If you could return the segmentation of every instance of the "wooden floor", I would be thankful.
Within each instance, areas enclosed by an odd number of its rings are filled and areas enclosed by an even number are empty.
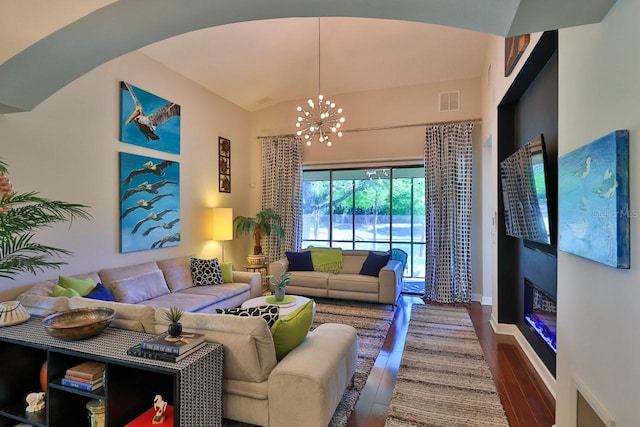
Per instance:
[[[515,427],[525,427],[532,426],[549,427],[554,425],[555,401],[512,336],[496,335],[489,324],[491,310],[491,306],[482,306],[478,303],[472,303],[468,310],[486,358],[495,380],[510,426]],[[384,426],[388,408],[392,395],[401,358],[411,310],[412,304],[424,304],[419,297],[403,295],[384,344],[354,410],[349,419],[347,427],[371,427]]]

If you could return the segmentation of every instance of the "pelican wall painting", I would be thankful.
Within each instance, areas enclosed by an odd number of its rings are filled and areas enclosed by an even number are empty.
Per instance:
[[[134,86],[126,82],[120,82],[120,141],[175,154],[180,154],[180,105],[169,101]]]
[[[614,267],[624,269],[630,268],[630,216],[637,216],[637,212],[629,212],[629,146],[628,130],[617,130],[560,157],[558,163],[558,249],[576,255]]]
[[[179,162],[120,152],[119,157],[120,167],[119,172],[120,190],[119,194],[120,208],[120,249],[122,253],[173,246],[177,246],[180,241],[180,205]]]

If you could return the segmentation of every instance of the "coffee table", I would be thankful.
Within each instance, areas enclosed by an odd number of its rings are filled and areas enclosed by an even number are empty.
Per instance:
[[[294,297],[293,301],[289,303],[281,304],[270,303],[265,300],[268,298],[273,296],[268,295],[266,296],[262,296],[250,299],[241,304],[241,308],[247,308],[256,307],[262,305],[275,305],[280,307],[279,312],[280,316],[284,316],[292,312],[302,305],[309,301],[310,299],[306,297],[302,296],[288,295]],[[313,311],[315,315],[315,301],[313,304]]]

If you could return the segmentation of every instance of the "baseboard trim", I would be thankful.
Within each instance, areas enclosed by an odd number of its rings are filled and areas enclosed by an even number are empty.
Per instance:
[[[492,301],[492,297],[485,297],[483,296],[481,301],[481,305],[491,306],[493,305]]]
[[[478,293],[472,293],[471,296],[471,301],[474,302],[481,302],[482,298],[482,294]]]
[[[512,335],[516,340],[528,359],[532,364],[534,368],[555,400],[556,396],[556,380],[539,357],[516,325],[512,324],[503,324],[496,321],[492,315],[489,323],[496,334]]]

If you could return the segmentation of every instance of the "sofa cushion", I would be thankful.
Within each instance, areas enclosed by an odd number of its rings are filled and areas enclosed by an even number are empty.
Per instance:
[[[111,327],[142,332],[155,333],[154,321],[155,319],[155,309],[149,306],[106,301],[90,299],[85,297],[75,297],[68,300],[68,305],[70,309],[90,307],[105,307],[112,308],[115,312],[114,318],[110,324]]]
[[[192,277],[194,286],[200,286],[219,285],[224,283],[218,259],[216,258],[210,260],[206,259],[191,258],[190,264]]]
[[[363,264],[359,274],[364,275],[378,277],[381,269],[386,265],[390,258],[390,254],[378,254],[370,251],[367,257]]]
[[[70,289],[76,292],[80,296],[84,296],[91,292],[96,286],[96,282],[92,279],[88,277],[82,279],[70,277],[63,276],[59,276],[57,285],[65,289]],[[54,296],[57,296],[54,291]]]
[[[286,257],[288,261],[288,271],[314,271],[314,268],[311,256],[311,252],[307,251],[303,251],[301,252],[286,252]]]
[[[303,272],[293,271],[290,276],[291,280],[290,284],[294,286],[301,286],[310,288],[327,289],[327,280],[333,274],[329,273],[319,272],[315,271],[311,272],[301,271]]]
[[[377,294],[379,290],[379,279],[376,277],[357,274],[338,274],[340,275],[335,275],[328,278],[328,290],[335,290],[353,292],[359,292]]]
[[[181,319],[184,331],[204,334],[207,341],[223,344],[224,357],[223,378],[227,379],[254,382],[262,382],[267,380],[276,363],[275,349],[272,336],[265,321],[257,317],[245,317],[197,313],[185,313]],[[156,313],[156,333],[161,333],[166,331],[169,322],[163,317],[163,310],[158,309]]]
[[[103,269],[98,272],[100,278],[96,282],[100,282],[104,284],[108,287],[108,284],[114,281],[136,276],[154,271],[158,271],[159,268],[156,262],[147,262],[138,264],[127,266],[113,268]]]
[[[224,283],[232,283],[233,281],[233,263],[229,262],[222,262],[221,264],[220,262],[220,267]]]
[[[56,297],[65,297],[70,298],[76,296],[83,296],[74,289],[72,288],[65,288],[57,284],[53,286],[53,296]]]
[[[308,333],[313,321],[313,300],[309,300],[304,304],[288,315],[277,320],[271,329],[276,352],[276,357],[278,361],[282,360],[288,353],[296,347],[304,340]]]
[[[170,293],[161,270],[157,270],[112,282],[106,285],[113,295],[116,301],[125,303],[136,304],[166,294]]]
[[[191,255],[186,256],[176,257],[158,261],[156,262],[158,267],[163,271],[168,286],[171,292],[176,292],[193,286],[190,264]]]
[[[97,283],[96,286],[89,294],[85,295],[86,298],[99,300],[106,301],[115,301],[114,297],[108,289],[101,283]]]
[[[271,327],[278,320],[279,316],[279,306],[262,305],[257,307],[241,308],[216,309],[216,313],[220,314],[224,314],[233,315],[244,317],[262,317],[266,321],[268,326]]]

